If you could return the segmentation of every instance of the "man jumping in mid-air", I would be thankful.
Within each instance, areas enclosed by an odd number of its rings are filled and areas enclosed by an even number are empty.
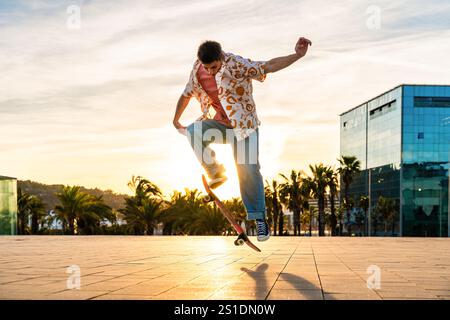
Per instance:
[[[180,133],[186,134],[200,162],[210,178],[209,184],[211,188],[216,188],[227,180],[224,166],[218,163],[213,152],[209,147],[210,142],[232,144],[234,157],[238,174],[241,196],[247,212],[247,220],[256,220],[258,241],[266,241],[270,236],[270,231],[266,219],[265,197],[263,179],[260,173],[260,166],[258,158],[259,138],[258,127],[260,123],[258,119],[252,94],[252,80],[264,81],[266,74],[278,71],[292,64],[306,54],[311,41],[302,37],[296,42],[295,53],[265,61],[253,61],[231,53],[225,53],[218,42],[206,41],[199,46],[196,61],[185,89],[178,101],[173,123]],[[203,115],[188,127],[181,126],[179,120],[193,95],[200,102]],[[214,116],[210,115],[211,106],[215,112]]]

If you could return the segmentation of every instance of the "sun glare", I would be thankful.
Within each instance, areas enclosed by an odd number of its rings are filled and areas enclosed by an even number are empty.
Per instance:
[[[201,176],[204,172],[195,155],[192,149],[186,141],[179,140],[171,150],[170,159],[167,164],[171,169],[166,171],[170,173],[165,179],[168,185],[172,186],[174,190],[184,191],[184,188],[195,189],[205,193],[201,180]],[[260,139],[260,157],[261,171],[264,180],[271,179],[277,175],[281,170],[280,161],[285,143],[285,134],[278,127],[268,125],[261,134]],[[225,166],[226,170],[227,182],[214,191],[221,199],[229,199],[235,197],[240,197],[239,181],[231,147],[230,145],[212,144],[211,148],[215,151],[217,160]]]
[[[204,188],[202,184],[201,175],[205,173],[190,146],[186,144],[186,146],[180,146],[180,149],[174,148],[168,165],[172,168],[178,168],[175,170],[170,170],[170,176],[167,177],[167,181],[175,190],[184,191],[184,188],[197,189],[203,193],[205,193]],[[238,178],[230,145],[221,145],[215,144],[211,147],[216,153],[216,158],[225,166],[226,170],[227,182],[215,190],[215,193],[222,199],[229,199],[233,197],[240,197]],[[184,156],[180,157],[180,152],[185,152]]]

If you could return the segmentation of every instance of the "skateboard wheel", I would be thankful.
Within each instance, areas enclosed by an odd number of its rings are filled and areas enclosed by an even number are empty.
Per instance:
[[[244,240],[240,239],[236,239],[234,242],[234,243],[236,246],[240,246],[244,244],[245,243]]]
[[[202,200],[204,203],[208,203],[208,202],[212,201],[212,198],[208,195],[207,195],[203,197]]]

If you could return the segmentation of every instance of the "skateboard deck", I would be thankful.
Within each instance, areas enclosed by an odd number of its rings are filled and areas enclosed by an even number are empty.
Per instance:
[[[234,241],[235,245],[241,245],[244,243],[257,252],[261,252],[261,250],[252,243],[241,226],[237,223],[232,214],[218,198],[210,188],[204,175],[202,175],[202,181],[205,189],[208,195],[215,203],[219,208],[225,217],[229,222],[238,234],[238,238]]]

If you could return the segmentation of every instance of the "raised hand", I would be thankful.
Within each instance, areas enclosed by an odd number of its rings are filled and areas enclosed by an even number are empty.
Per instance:
[[[296,44],[295,49],[297,55],[301,57],[303,57],[307,52],[309,44],[310,45],[312,45],[312,43],[310,40],[303,37],[300,37]]]

